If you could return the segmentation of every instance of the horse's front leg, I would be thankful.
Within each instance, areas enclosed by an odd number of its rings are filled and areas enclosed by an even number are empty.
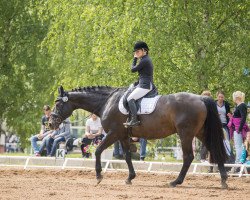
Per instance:
[[[126,162],[128,166],[129,171],[129,175],[125,182],[127,184],[132,184],[131,180],[135,178],[136,176],[132,162],[131,158],[130,145],[129,138],[127,138],[123,140],[120,140],[123,150],[123,153],[124,151],[126,157],[125,158]]]
[[[97,148],[95,152],[96,160],[96,164],[95,168],[96,172],[97,184],[98,184],[102,181],[103,177],[101,174],[102,169],[101,164],[101,154],[102,152],[116,141],[118,140],[117,136],[111,131],[110,130],[108,134],[107,134],[105,138],[100,144]]]

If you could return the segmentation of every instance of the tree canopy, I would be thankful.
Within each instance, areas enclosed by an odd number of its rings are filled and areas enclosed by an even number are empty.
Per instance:
[[[1,56],[0,65],[0,115],[1,122],[6,121],[9,127],[23,136],[26,137],[38,130],[41,111],[44,104],[52,104],[57,92],[57,87],[61,84],[68,89],[80,86],[97,85],[126,86],[133,82],[137,79],[137,74],[130,73],[130,66],[133,58],[132,51],[134,43],[140,39],[148,43],[155,69],[154,80],[161,94],[165,94],[186,91],[200,94],[204,89],[210,89],[213,94],[220,89],[226,92],[226,98],[230,99],[233,91],[240,90],[246,93],[246,98],[250,102],[250,77],[246,69],[249,69],[249,1],[245,0],[235,1],[218,1],[158,0],[70,0],[25,0],[21,2],[16,0],[2,0],[0,4],[0,52]]]

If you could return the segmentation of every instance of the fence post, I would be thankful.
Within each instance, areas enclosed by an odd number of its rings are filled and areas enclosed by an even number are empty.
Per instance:
[[[195,174],[196,172],[197,167],[197,163],[194,164],[193,172],[191,173]]]
[[[151,162],[150,161],[149,166],[147,172],[150,172],[152,168],[153,163]]]
[[[244,170],[245,172],[244,168],[245,170],[245,166],[243,164],[240,169],[239,177],[242,177],[243,173]]]
[[[25,170],[27,168],[30,158],[31,157],[27,157],[27,158],[24,168]]]
[[[106,172],[108,167],[110,163],[110,162],[111,161],[107,160],[104,170],[104,174]]]
[[[65,160],[63,164],[62,169],[65,169],[66,166],[68,161],[68,158],[65,158]]]

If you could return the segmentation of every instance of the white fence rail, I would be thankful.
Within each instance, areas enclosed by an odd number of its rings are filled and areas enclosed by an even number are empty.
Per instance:
[[[56,159],[52,157],[43,157],[21,156],[0,156],[0,167],[17,167],[25,169],[37,168],[50,169],[95,169],[95,159],[74,158]],[[153,173],[174,174],[179,173],[183,163],[158,162],[133,161],[133,164],[136,171],[144,172],[149,173]],[[102,160],[103,173],[110,171],[128,171],[127,165],[124,160]],[[192,163],[188,172],[188,174],[200,175],[217,174],[220,172],[210,173],[208,171],[209,167],[212,166],[217,169],[217,165],[212,165],[208,163]],[[245,176],[250,177],[247,169],[250,169],[250,165],[238,164],[225,164],[225,166],[235,169],[240,167],[240,171],[237,173],[229,173],[229,175],[238,176],[238,177]]]

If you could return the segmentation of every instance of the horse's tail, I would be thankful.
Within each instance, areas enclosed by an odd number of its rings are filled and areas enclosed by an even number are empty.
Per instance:
[[[210,162],[213,163],[225,163],[227,156],[223,141],[224,138],[222,126],[218,113],[217,109],[216,104],[212,98],[207,97],[203,97],[202,99],[207,109],[207,115],[204,126],[204,142],[206,147],[210,153]]]

